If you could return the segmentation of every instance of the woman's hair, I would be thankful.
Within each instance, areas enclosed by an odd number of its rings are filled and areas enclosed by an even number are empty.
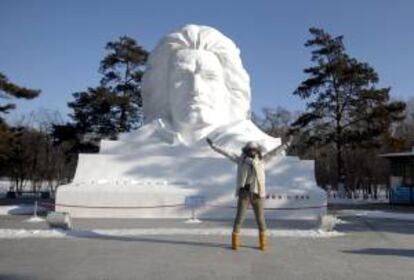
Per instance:
[[[250,149],[251,151],[252,149],[253,148],[247,147],[246,146],[242,148],[242,152],[244,156],[247,156]],[[259,148],[259,149],[254,148],[253,150],[255,150],[256,151],[259,158],[260,159],[264,158],[263,157],[262,153],[262,149]]]
[[[146,72],[144,73],[142,86],[143,108],[145,122],[149,122],[155,119],[160,118],[171,120],[171,111],[169,91],[169,76],[171,64],[169,60],[180,50],[191,49],[208,51],[216,55],[223,68],[225,84],[229,95],[231,107],[228,109],[234,121],[250,119],[250,80],[248,75],[242,64],[240,57],[240,51],[230,39],[215,29],[207,26],[189,25],[185,25],[174,32],[164,37],[157,45],[148,58]]]

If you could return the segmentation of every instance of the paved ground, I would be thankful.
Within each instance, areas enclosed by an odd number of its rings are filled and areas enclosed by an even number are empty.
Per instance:
[[[136,279],[284,279],[374,279],[414,279],[414,222],[383,219],[370,219],[362,217],[349,217],[343,218],[347,223],[338,225],[336,229],[347,234],[341,237],[321,238],[308,238],[288,237],[272,238],[270,251],[260,252],[256,247],[257,239],[252,237],[242,237],[243,246],[237,253],[229,248],[229,236],[189,236],[185,235],[120,237],[111,236],[59,239],[52,238],[44,239],[0,239],[0,279]],[[100,228],[175,227],[179,226],[190,227],[198,225],[184,225],[182,221],[126,220],[121,221],[113,220],[74,220],[75,228],[85,229]],[[46,224],[30,224],[22,221],[28,216],[1,216],[0,221],[0,228],[47,228]],[[277,221],[268,223],[273,228],[311,228],[316,225],[311,223]],[[217,226],[230,226],[230,221],[209,221],[201,225],[207,228]],[[254,223],[250,221],[245,227],[254,227]]]

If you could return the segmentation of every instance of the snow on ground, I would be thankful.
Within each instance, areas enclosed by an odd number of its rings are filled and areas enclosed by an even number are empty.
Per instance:
[[[34,205],[32,204],[21,204],[17,205],[4,205],[0,206],[0,216],[3,215],[29,215],[33,214],[34,210]],[[46,211],[46,209],[42,207],[38,207],[37,210],[39,212]]]
[[[11,183],[10,181],[6,180],[0,179],[0,192],[4,192],[4,193],[8,191],[9,191],[9,190]]]
[[[36,222],[43,222],[46,220],[38,216],[33,216],[25,220],[25,222],[35,223]]]
[[[89,238],[122,237],[126,237],[160,235],[199,235],[231,236],[231,228],[194,228],[190,229],[186,228],[143,228],[141,229],[106,229],[84,230],[65,230],[55,229],[39,230],[17,229],[0,229],[0,238],[8,239],[29,238],[80,238],[84,237]],[[316,230],[268,230],[268,235],[271,237],[291,237],[314,238],[321,238],[342,236],[345,234],[335,231],[327,232],[315,229]],[[257,237],[257,229],[243,229],[240,234],[243,236],[250,236]]]
[[[193,219],[189,219],[184,222],[190,224],[195,224],[202,223],[202,221],[198,219],[194,218],[195,219],[191,218]]]
[[[8,190],[9,192],[10,185],[10,181],[1,180],[0,178],[0,198],[2,198],[6,197],[6,194]]]
[[[348,209],[346,210],[342,210],[338,212],[339,217],[340,216],[360,216],[368,218],[381,218],[392,219],[403,220],[414,221],[414,213],[391,212],[375,210],[356,210]]]

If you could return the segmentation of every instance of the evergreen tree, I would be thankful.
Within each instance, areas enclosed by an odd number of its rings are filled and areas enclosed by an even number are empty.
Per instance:
[[[3,119],[2,114],[7,114],[11,110],[15,108],[15,104],[11,103],[0,103],[0,166],[5,166],[5,161],[9,158],[10,154],[10,144],[13,138],[13,133]],[[3,99],[8,100],[14,98],[32,99],[36,97],[40,94],[40,90],[31,89],[17,85],[14,83],[9,81],[7,77],[4,74],[0,73],[0,100]],[[3,172],[1,167],[0,169],[0,174]]]
[[[4,74],[0,73],[0,99],[22,98],[27,99],[32,99],[36,97],[40,94],[40,90],[31,89],[17,85],[9,81],[7,77]],[[11,103],[5,104],[0,104],[0,113],[4,114],[9,112],[10,110],[15,108],[15,104]],[[1,115],[0,116],[0,122],[3,122]]]
[[[148,52],[138,45],[135,40],[126,36],[122,36],[116,41],[107,43],[106,48],[108,52],[101,62],[99,71],[103,76],[99,86],[95,88],[90,88],[86,91],[73,93],[75,100],[67,104],[74,112],[69,116],[72,118],[79,133],[84,134],[92,133],[98,138],[109,137],[115,139],[118,133],[129,131],[141,125],[142,121],[142,112],[141,83],[144,67],[148,54]]]
[[[117,131],[122,132],[128,131],[141,125],[142,121],[142,111],[141,82],[146,61],[148,56],[148,52],[136,43],[134,39],[127,36],[122,36],[116,41],[107,43],[106,49],[109,53],[105,56],[100,65],[100,71],[104,76],[101,81],[101,85],[108,88],[115,97],[114,102],[116,103]]]
[[[333,144],[336,150],[337,176],[339,180],[343,179],[343,159],[344,149],[351,147],[372,147],[378,144],[379,137],[387,134],[390,124],[394,121],[403,119],[404,102],[390,102],[389,93],[391,88],[377,88],[376,85],[379,80],[378,75],[372,67],[366,63],[362,63],[351,57],[345,51],[342,36],[333,37],[322,29],[310,28],[312,38],[306,42],[305,46],[312,49],[312,66],[303,71],[309,77],[302,82],[293,94],[307,100],[306,112],[299,117],[293,125],[293,130],[297,129],[301,131],[302,142],[305,147],[323,146]]]
[[[6,159],[7,160],[10,153],[10,144],[13,137],[13,133],[11,132],[9,127],[4,123],[0,123],[0,177],[2,174],[2,170],[4,167]]]
[[[74,120],[76,129],[80,135],[90,134],[98,138],[108,137],[113,139],[116,135],[117,129],[116,110],[114,105],[117,101],[115,96],[105,87],[97,87],[95,88],[90,88],[86,91],[73,93],[75,101],[68,103],[68,106],[74,111],[69,116]]]

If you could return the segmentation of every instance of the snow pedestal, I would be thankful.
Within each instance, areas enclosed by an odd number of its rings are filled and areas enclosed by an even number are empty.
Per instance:
[[[126,218],[190,218],[192,214],[191,208],[185,206],[186,198],[196,195],[202,197],[205,202],[197,211],[197,218],[225,219],[234,218],[236,202],[235,194],[236,174],[236,165],[206,147],[194,149],[184,148],[172,148],[167,145],[158,145],[158,147],[146,147],[144,152],[141,148],[120,150],[113,147],[134,145],[120,141],[103,141],[100,154],[80,154],[75,178],[72,183],[58,188],[56,196],[56,211],[69,213],[71,217]],[[326,212],[326,192],[316,186],[314,178],[314,161],[300,160],[295,157],[278,156],[266,164],[266,184],[267,196],[265,200],[266,218],[315,218]],[[156,151],[165,156],[148,156],[148,150]],[[249,211],[248,217],[253,217],[253,212]]]
[[[127,181],[121,184],[116,181],[111,181],[106,183],[76,183],[60,187],[57,193],[56,202],[56,211],[70,213],[71,217],[76,217],[119,218],[181,218],[190,216],[187,210],[183,206],[185,197],[194,194],[197,190],[181,188],[175,185],[161,185],[148,182],[138,183]]]

